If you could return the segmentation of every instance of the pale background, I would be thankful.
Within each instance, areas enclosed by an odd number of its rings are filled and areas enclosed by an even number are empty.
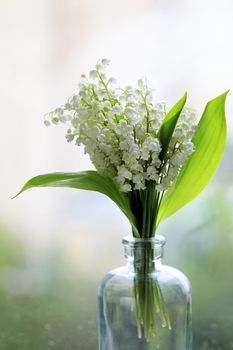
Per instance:
[[[76,87],[81,73],[88,72],[99,58],[106,57],[111,60],[110,72],[123,84],[134,84],[138,78],[146,76],[150,85],[155,91],[155,100],[167,101],[170,106],[187,90],[189,95],[188,103],[201,113],[206,102],[228,89],[233,89],[233,2],[229,0],[117,0],[48,0],[28,1],[0,0],[0,99],[1,103],[0,172],[0,223],[2,234],[2,254],[5,258],[0,274],[3,298],[14,298],[8,305],[3,301],[5,313],[2,322],[9,319],[9,324],[0,335],[0,349],[34,350],[47,349],[96,349],[96,298],[98,281],[106,271],[122,263],[121,237],[130,233],[130,227],[118,208],[107,199],[98,194],[66,189],[45,189],[31,190],[14,200],[9,200],[27,179],[37,174],[56,171],[78,171],[92,168],[91,163],[78,147],[66,143],[63,128],[44,128],[42,115],[63,103]],[[231,272],[233,240],[231,211],[233,202],[232,152],[232,92],[227,99],[228,141],[226,155],[217,176],[204,194],[191,205],[162,225],[159,231],[167,237],[167,261],[183,269],[193,281],[194,295],[197,301],[194,311],[194,329],[196,337],[196,349],[233,349],[233,338],[227,335],[225,324],[233,329],[232,306],[233,285]],[[33,307],[26,314],[24,301],[21,311],[21,297],[32,299],[41,311],[42,296],[51,288],[51,295],[58,293],[64,305],[59,317],[54,310],[40,318]],[[217,266],[224,266],[223,271],[229,274],[229,279],[218,281],[209,273]],[[200,283],[211,286],[204,299],[200,292]],[[52,288],[54,275],[59,288]],[[32,326],[19,328],[17,316],[22,324]],[[93,314],[88,311],[89,304],[93,305]],[[200,314],[204,304],[207,313]],[[76,291],[70,298],[70,288]],[[57,316],[61,322],[53,323]],[[198,331],[204,327],[203,336]],[[195,277],[203,273],[201,280]],[[20,258],[15,258],[20,249]],[[10,309],[13,304],[17,311]],[[223,264],[222,257],[227,258]]]

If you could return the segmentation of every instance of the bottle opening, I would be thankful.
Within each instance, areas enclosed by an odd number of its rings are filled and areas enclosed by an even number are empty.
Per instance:
[[[163,247],[166,241],[163,236],[157,235],[156,237],[145,239],[136,238],[129,236],[123,238],[122,243],[124,247],[124,252],[125,258],[129,264],[138,264],[144,266],[147,264],[153,263],[160,260],[163,256]]]
[[[155,237],[149,238],[136,238],[132,236],[127,236],[122,239],[122,242],[123,246],[131,246],[131,247],[139,245],[145,245],[164,246],[166,242],[166,241],[165,237],[161,235],[156,235]]]

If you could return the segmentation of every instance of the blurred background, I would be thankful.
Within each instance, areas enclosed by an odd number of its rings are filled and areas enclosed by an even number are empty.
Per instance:
[[[99,58],[106,57],[112,60],[110,70],[121,84],[134,84],[138,78],[146,76],[157,101],[168,101],[170,106],[187,90],[189,94],[189,104],[201,113],[206,102],[229,88],[233,91],[233,2],[229,0],[117,0],[33,0],[0,0],[0,61],[1,138],[0,142],[0,350],[97,350],[97,288],[100,278],[109,270],[123,264],[122,237],[130,233],[130,227],[118,208],[106,198],[99,194],[67,189],[37,189],[29,191],[14,200],[9,200],[27,179],[37,174],[56,171],[78,171],[92,168],[90,161],[78,147],[65,143],[65,128],[44,128],[42,115],[63,103],[76,87],[81,73],[88,72]],[[232,104],[233,100],[231,91],[227,99],[228,140],[224,159],[215,177],[204,193],[189,206],[160,226],[159,233],[167,237],[165,262],[183,270],[191,280],[193,288],[193,316],[194,350],[233,350],[233,142]]]

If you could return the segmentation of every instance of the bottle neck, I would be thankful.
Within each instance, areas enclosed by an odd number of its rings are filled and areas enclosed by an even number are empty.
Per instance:
[[[157,235],[156,237],[152,238],[145,239],[141,239],[130,237],[125,237],[122,242],[124,247],[124,253],[127,264],[128,269],[133,272],[140,274],[145,274],[150,273],[156,270],[162,263],[163,252],[163,248],[165,244],[165,237]]]

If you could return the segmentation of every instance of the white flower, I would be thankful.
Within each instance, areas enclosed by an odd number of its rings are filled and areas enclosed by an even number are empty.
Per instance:
[[[102,143],[105,141],[105,135],[104,134],[100,134],[97,136],[97,140]]]
[[[108,78],[105,73],[109,60],[103,59],[98,61],[95,67],[89,74],[90,80],[83,74],[77,90],[64,105],[47,114],[44,122],[47,126],[51,124],[66,123],[68,127],[66,138],[68,142],[73,142],[78,146],[83,145],[84,149],[100,173],[112,177],[118,185],[121,191],[145,190],[147,181],[153,181],[157,191],[165,191],[175,180],[182,166],[194,150],[194,146],[191,140],[196,129],[195,120],[195,111],[187,107],[183,109],[171,139],[164,159],[160,159],[161,149],[161,144],[158,136],[160,127],[166,115],[166,103],[153,104],[152,92],[148,87],[145,79],[138,80],[137,87],[127,86],[125,88],[115,87],[116,81],[113,77]]]
[[[166,189],[162,184],[158,184],[157,186],[156,184],[156,190],[159,192],[164,191]]]
[[[108,80],[108,84],[113,85],[114,85],[118,82],[117,81],[114,77],[110,77]]]
[[[132,188],[130,184],[129,183],[125,183],[120,186],[122,192],[128,192],[132,190]]]
[[[101,60],[101,65],[102,63],[103,68],[108,68],[106,67],[110,64],[110,60],[105,58]]]
[[[173,167],[171,165],[168,171],[168,175],[166,175],[172,179],[177,176],[177,175],[179,171],[179,167]]]
[[[46,119],[44,121],[45,126],[47,126],[47,127],[51,125],[50,121]]]
[[[124,166],[119,166],[118,169],[118,175],[121,179],[122,178],[130,180],[132,179],[132,173],[128,171],[128,169]]]
[[[154,166],[148,166],[147,171],[148,180],[152,180],[157,182],[159,180],[159,176],[157,168]]]
[[[131,171],[136,172],[142,173],[143,172],[143,168],[141,164],[136,160],[137,161],[133,162],[130,168]]]
[[[89,135],[90,133],[90,137],[95,138],[93,139],[97,138],[100,132],[100,127],[98,125],[94,125],[91,129],[90,127]]]
[[[175,153],[170,159],[170,161],[171,165],[175,166],[179,166],[179,165],[183,164],[187,157],[187,155],[183,153]]]
[[[139,122],[136,126],[135,130],[137,138],[140,140],[138,141],[143,141],[145,139],[146,133],[146,128],[145,126],[140,124]]]
[[[119,148],[122,150],[127,150],[128,146],[128,143],[126,138],[125,140],[120,142],[119,144]]]
[[[135,175],[133,175],[133,181],[135,184],[140,183],[143,181],[144,181],[144,177],[143,173],[139,173]]]
[[[150,153],[148,147],[146,146],[148,145],[144,146],[143,147],[141,150],[141,158],[146,161],[148,161],[150,156]]]
[[[99,78],[98,77],[98,73],[97,70],[91,70],[89,74],[90,78],[95,79]]]
[[[123,111],[123,109],[121,105],[119,104],[115,104],[112,108],[113,113],[116,114],[121,114]],[[123,120],[119,121],[122,122],[123,122]],[[127,124],[125,120],[124,122]]]
[[[139,79],[137,82],[139,89],[143,89],[145,85],[143,79]]]
[[[139,182],[141,183],[136,183],[134,187],[135,190],[142,190],[146,189],[145,182]]]

